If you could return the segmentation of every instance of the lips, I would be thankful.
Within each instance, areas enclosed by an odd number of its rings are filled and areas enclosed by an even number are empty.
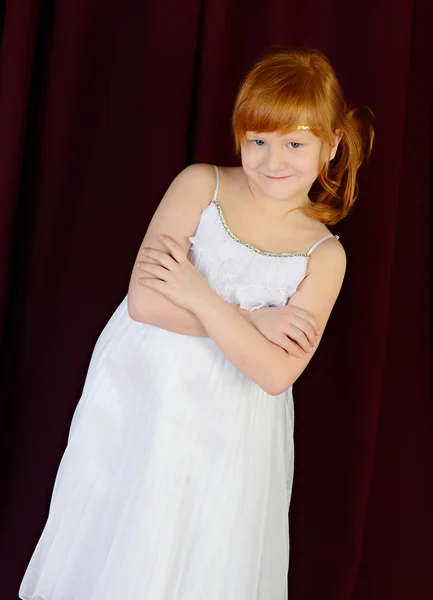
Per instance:
[[[266,175],[267,178],[275,180],[281,180],[286,179],[292,176],[277,177],[271,176]]]

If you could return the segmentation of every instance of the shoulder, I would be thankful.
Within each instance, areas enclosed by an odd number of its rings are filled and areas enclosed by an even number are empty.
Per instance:
[[[210,164],[204,163],[193,163],[182,170],[179,175],[185,178],[193,178],[197,180],[205,181],[210,179],[215,180],[215,166]]]
[[[316,268],[323,268],[325,265],[345,271],[347,259],[345,249],[337,237],[333,237],[328,239],[323,242],[311,253],[309,261],[311,265]],[[332,232],[328,232],[328,234]]]
[[[345,275],[347,263],[347,259],[345,250],[343,246],[337,238],[333,237],[328,239],[323,242],[310,254],[308,262],[307,277],[312,277],[317,281],[327,282],[327,287],[334,287],[339,289],[343,281]]]
[[[204,183],[211,181],[215,186],[216,176],[216,167],[219,173],[224,179],[236,181],[240,180],[244,181],[245,175],[242,167],[234,167],[215,165],[204,163],[194,163],[185,168],[181,173],[182,177],[189,178],[193,178]]]
[[[336,237],[324,241],[310,254],[307,273],[306,277],[301,283],[298,289],[304,291],[308,290],[311,295],[316,297],[320,305],[321,301],[325,310],[327,305],[330,310],[337,297],[342,286],[346,271],[347,262],[346,253],[343,246]]]
[[[208,204],[214,193],[216,186],[216,171],[214,165],[203,163],[194,163],[185,168],[175,177],[170,186],[169,193],[181,196],[185,195],[189,196],[193,195],[202,210]]]
[[[315,247],[309,256],[308,273],[310,273],[312,267],[317,267],[322,268],[324,263],[330,263],[336,266],[345,267],[346,261],[346,254],[343,246],[337,237],[333,236],[325,240]],[[317,242],[334,233],[324,224],[304,213],[299,213],[296,223],[297,230],[303,232],[303,237],[305,240],[304,248],[313,248]]]
[[[214,165],[203,163],[194,163],[183,169],[179,174],[176,179],[180,181],[182,184],[187,183],[196,186],[202,186],[209,189],[214,189],[216,182],[216,171]]]

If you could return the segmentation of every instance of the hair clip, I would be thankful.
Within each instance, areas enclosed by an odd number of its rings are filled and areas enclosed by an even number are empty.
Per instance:
[[[309,125],[298,125],[297,128],[297,130],[307,130],[311,129]]]

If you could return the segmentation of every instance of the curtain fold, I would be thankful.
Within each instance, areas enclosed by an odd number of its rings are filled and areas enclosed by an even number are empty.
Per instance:
[[[224,0],[123,0],[8,0],[4,9],[0,59],[0,211],[1,451],[2,455],[1,540],[4,597],[13,598],[47,516],[54,477],[66,443],[71,417],[80,395],[93,346],[105,323],[125,294],[137,249],[152,215],[171,180],[185,165],[196,162],[236,165],[229,123],[236,90],[249,66],[270,47],[303,45],[323,50],[334,66],[350,105],[368,105],[375,114],[376,141],[371,161],[360,170],[360,194],[353,212],[333,229],[346,249],[348,264],[346,279],[317,354],[295,386],[295,476],[290,514],[291,558],[289,577],[289,600],[398,600],[427,597],[433,586],[433,413],[430,384],[430,303],[429,280],[431,176],[433,119],[433,9],[427,0],[330,2],[271,0],[264,4]]]

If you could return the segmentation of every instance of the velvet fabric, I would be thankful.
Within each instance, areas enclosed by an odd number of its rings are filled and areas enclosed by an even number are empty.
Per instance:
[[[96,338],[125,294],[137,250],[157,204],[175,174],[192,161],[235,166],[229,120],[236,91],[246,70],[270,47],[300,45],[321,49],[333,63],[350,105],[368,105],[376,115],[376,138],[372,159],[360,172],[360,194],[353,212],[332,229],[346,249],[348,264],[346,279],[317,354],[295,385],[296,411],[295,445],[296,465],[290,517],[291,550],[289,600],[403,600],[428,597],[433,587],[433,416],[429,376],[429,222],[431,194],[433,67],[432,4],[426,0],[288,1],[200,0],[6,0],[1,13],[0,92],[0,269],[1,393],[1,557],[3,598],[13,598],[47,516],[53,483]]]

